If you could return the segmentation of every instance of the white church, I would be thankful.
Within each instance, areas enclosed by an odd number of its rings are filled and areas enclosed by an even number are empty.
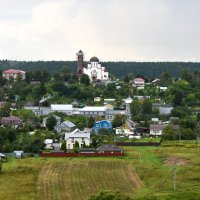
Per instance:
[[[83,68],[83,73],[88,75],[91,81],[95,81],[99,80],[101,81],[105,81],[109,80],[109,73],[105,71],[105,67],[102,67],[100,63],[99,64],[99,59],[97,57],[93,57],[90,59],[90,63],[87,66],[87,68]]]

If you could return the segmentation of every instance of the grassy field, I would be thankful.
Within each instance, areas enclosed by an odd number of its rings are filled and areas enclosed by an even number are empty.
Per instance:
[[[46,163],[42,168],[39,175],[37,193],[37,199],[50,199],[54,200],[59,199],[65,199],[78,200],[76,199],[84,200],[88,198],[91,193],[96,194],[100,189],[117,190],[121,190],[127,194],[132,194],[135,188],[134,179],[135,178],[129,170],[129,166],[127,162],[122,162],[114,160],[106,161],[107,160],[89,161],[71,160],[64,163]]]
[[[120,191],[125,194],[128,194],[135,199],[200,199],[200,154],[197,147],[184,142],[184,144],[178,146],[173,142],[171,146],[167,143],[160,147],[124,147],[127,156],[121,158],[75,158],[71,159],[67,158],[38,158],[10,159],[8,163],[3,164],[3,172],[0,176],[0,199],[13,200],[11,199],[22,200],[55,200],[60,199],[79,200],[83,200],[87,199],[89,195],[94,194],[104,189],[111,190]],[[176,190],[173,189],[173,175],[168,177],[174,168],[176,164]]]

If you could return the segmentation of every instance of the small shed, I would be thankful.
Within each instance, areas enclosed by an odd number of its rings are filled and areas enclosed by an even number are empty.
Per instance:
[[[4,159],[5,157],[5,155],[1,153],[0,154],[0,160]]]
[[[20,150],[16,150],[18,151],[14,151],[14,153],[16,156],[16,158],[22,158],[24,152]]]

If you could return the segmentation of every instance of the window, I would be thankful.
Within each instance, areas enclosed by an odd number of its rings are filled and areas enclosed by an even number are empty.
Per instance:
[[[74,143],[74,138],[71,138],[71,142]]]

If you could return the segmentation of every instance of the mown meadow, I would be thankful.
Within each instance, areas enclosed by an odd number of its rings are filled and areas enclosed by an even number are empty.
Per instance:
[[[165,142],[159,147],[123,147],[126,155],[120,158],[104,158],[100,157],[96,158],[88,158],[84,157],[74,158],[33,158],[29,157],[21,159],[10,158],[8,163],[3,163],[3,169],[0,175],[0,199],[5,199],[10,200],[14,199],[25,200],[40,199],[55,200],[59,199],[82,200],[87,199],[91,194],[95,194],[102,190],[106,190],[119,191],[130,196],[134,199],[200,199],[200,152],[195,142],[191,143],[183,141],[181,143],[177,142]]]

